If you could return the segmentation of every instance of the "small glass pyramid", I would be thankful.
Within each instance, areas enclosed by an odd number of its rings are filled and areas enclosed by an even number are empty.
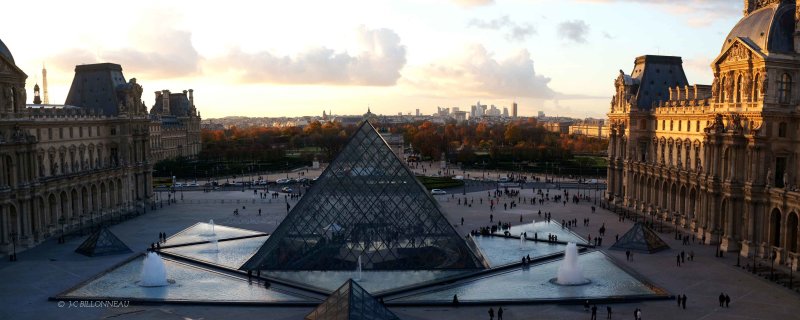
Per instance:
[[[131,253],[134,252],[118,238],[107,228],[101,228],[90,235],[75,251],[76,252],[90,257],[97,256]]]
[[[359,286],[356,282],[351,279],[334,292],[321,304],[305,317],[306,320],[399,320],[399,318],[365,290]]]

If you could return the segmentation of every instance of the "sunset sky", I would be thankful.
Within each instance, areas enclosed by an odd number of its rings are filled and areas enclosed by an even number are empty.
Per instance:
[[[0,38],[10,49],[18,65],[29,75],[27,83],[30,98],[34,83],[41,82],[41,65],[47,64],[51,103],[64,103],[76,64],[111,62],[121,64],[126,78],[136,78],[145,88],[145,105],[153,105],[154,91],[195,89],[195,103],[204,118],[228,116],[281,116],[320,115],[324,109],[337,114],[362,114],[369,105],[374,113],[391,114],[414,112],[418,107],[425,114],[435,111],[437,106],[469,108],[475,101],[507,107],[516,99],[522,115],[534,115],[541,110],[550,115],[581,117],[605,117],[613,90],[613,81],[620,68],[629,73],[638,54],[682,55],[690,83],[711,83],[710,63],[719,52],[725,36],[741,16],[742,0],[488,0],[248,1],[230,0],[211,4],[194,1],[47,1],[15,1],[3,5],[4,18],[0,20]]]

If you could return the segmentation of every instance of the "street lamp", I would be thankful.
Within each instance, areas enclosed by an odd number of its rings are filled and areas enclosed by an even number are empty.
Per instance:
[[[771,263],[770,276],[770,280],[771,282],[774,278],[774,262],[776,254],[775,249],[772,249],[770,257]]]
[[[12,254],[9,258],[11,262],[17,261],[16,250],[16,239],[18,234],[16,231],[12,231],[10,234],[10,235],[12,239],[12,244],[13,252]]]
[[[65,243],[64,234],[64,225],[66,220],[64,216],[62,216],[58,218],[58,222],[60,223],[61,227],[61,232],[60,236],[58,240],[58,243],[61,244]]]

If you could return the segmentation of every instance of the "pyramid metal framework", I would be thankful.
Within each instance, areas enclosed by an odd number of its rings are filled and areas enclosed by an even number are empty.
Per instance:
[[[89,236],[75,251],[76,252],[90,257],[97,256],[131,253],[134,252],[118,238],[107,228],[101,228]]]
[[[399,318],[354,281],[350,279],[343,285],[333,293],[315,309],[304,318],[307,320],[399,320]]]
[[[646,253],[654,253],[671,248],[651,229],[641,223],[637,222],[632,228],[621,237],[619,239],[610,249],[619,250],[628,250]]]
[[[386,142],[368,121],[364,121],[337,156],[254,256],[242,266],[241,270],[355,270],[360,257],[362,270],[414,270],[483,269],[486,264],[475,255],[443,215],[436,201],[408,168],[392,151]]]

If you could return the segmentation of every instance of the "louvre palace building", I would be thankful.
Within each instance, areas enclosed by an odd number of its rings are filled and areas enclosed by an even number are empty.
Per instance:
[[[775,257],[776,262],[798,266],[798,215],[800,211],[800,98],[800,9],[793,0],[745,0],[744,16],[723,41],[720,52],[710,65],[714,78],[712,85],[690,85],[684,74],[681,57],[643,56],[636,58],[633,71],[628,75],[621,70],[614,83],[616,89],[608,116],[611,123],[607,197],[610,202],[651,219],[659,219],[690,229],[707,242],[718,244],[723,251],[737,252],[743,256]]]
[[[81,228],[124,216],[132,212],[144,212],[152,199],[152,167],[157,160],[180,156],[189,157],[196,155],[200,149],[200,118],[194,106],[192,92],[175,95],[162,90],[156,93],[157,100],[149,113],[142,99],[143,88],[134,77],[126,81],[119,64],[106,63],[77,66],[66,101],[63,105],[48,104],[45,73],[43,77],[45,97],[43,102],[37,83],[30,105],[24,85],[28,76],[16,66],[10,50],[0,40],[0,254],[23,250],[44,241]]]

